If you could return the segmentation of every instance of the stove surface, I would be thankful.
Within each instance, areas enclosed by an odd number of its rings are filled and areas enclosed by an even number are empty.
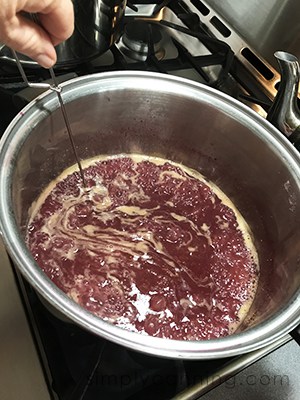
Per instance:
[[[283,399],[294,400],[298,400],[300,391],[299,372],[299,363],[300,351],[299,347],[295,341],[289,341],[289,342],[245,369],[241,372],[233,376],[213,390],[201,396],[201,399],[206,400],[228,399],[233,398],[236,400],[249,400],[266,399],[279,400]]]

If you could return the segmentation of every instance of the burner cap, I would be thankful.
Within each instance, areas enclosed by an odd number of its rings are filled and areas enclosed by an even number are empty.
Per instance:
[[[125,55],[134,60],[141,61],[146,61],[150,54],[151,48],[151,44],[153,45],[154,53],[157,59],[161,59],[165,56],[165,52],[162,46],[162,34],[160,29],[158,26],[150,24],[145,21],[133,21],[125,25],[124,33],[121,38],[118,44],[119,50]]]

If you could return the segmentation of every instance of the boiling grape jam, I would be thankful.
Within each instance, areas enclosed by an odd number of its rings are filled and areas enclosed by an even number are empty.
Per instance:
[[[196,172],[166,160],[150,157],[121,155],[113,157],[102,157],[84,162],[84,171],[87,187],[83,188],[80,176],[75,168],[67,170],[49,185],[32,207],[26,238],[27,244],[39,266],[56,285],[78,304],[103,319],[122,328],[148,335],[179,340],[196,340],[223,337],[235,331],[250,307],[256,290],[258,277],[258,263],[250,232],[245,221],[224,193]]]

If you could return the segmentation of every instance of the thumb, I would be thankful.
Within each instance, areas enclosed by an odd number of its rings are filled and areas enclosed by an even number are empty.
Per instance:
[[[12,48],[18,52],[27,56],[34,60],[45,68],[50,68],[56,63],[56,52],[50,37],[43,28],[27,18],[17,14],[9,23],[8,21],[0,32],[0,36],[2,40],[7,46]]]

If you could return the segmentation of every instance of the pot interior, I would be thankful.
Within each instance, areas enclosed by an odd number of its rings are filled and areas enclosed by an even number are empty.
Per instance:
[[[237,105],[215,93],[183,83],[177,84],[165,82],[160,78],[136,79],[133,75],[126,79],[110,77],[105,80],[88,78],[82,81],[78,80],[65,86],[63,93],[79,157],[85,159],[101,154],[138,153],[163,157],[197,170],[219,186],[235,204],[251,227],[259,257],[261,271],[257,293],[252,307],[241,328],[243,330],[257,325],[285,309],[299,291],[300,217],[299,163],[296,163],[287,142],[264,121],[242,108],[238,110]],[[24,234],[30,206],[46,185],[67,167],[75,163],[55,94],[51,93],[37,101],[25,111],[25,115],[13,126],[15,146],[12,164],[10,168],[12,213],[20,230]]]

